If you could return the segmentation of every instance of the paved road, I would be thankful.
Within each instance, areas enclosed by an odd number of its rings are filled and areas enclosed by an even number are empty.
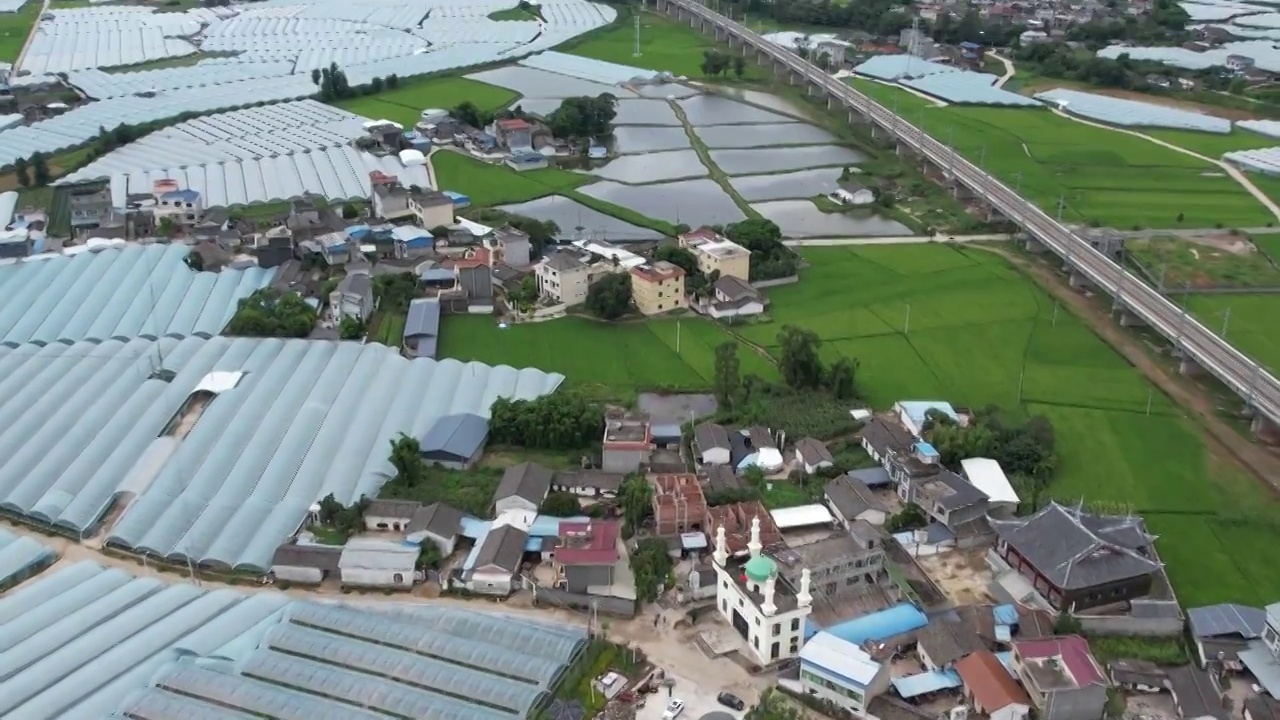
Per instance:
[[[1023,227],[1031,236],[1065,259],[1087,281],[1117,298],[1118,302],[1178,345],[1187,355],[1237,393],[1271,421],[1280,423],[1280,381],[1180,308],[1091,247],[1089,243],[992,176],[876,102],[786,50],[733,21],[691,0],[660,0],[713,25],[764,54],[827,95],[858,112],[897,137],[900,143],[951,174],[954,178],[990,203],[994,209]]]
[[[994,51],[987,51],[986,55],[1000,62],[1004,66],[1005,70],[1004,74],[994,83],[994,87],[1001,88],[1015,75],[1015,68],[1011,60],[1000,55]]]

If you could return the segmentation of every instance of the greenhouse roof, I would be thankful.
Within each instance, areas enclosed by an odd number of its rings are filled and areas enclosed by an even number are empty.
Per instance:
[[[40,566],[56,557],[55,550],[29,537],[21,536],[0,528],[0,588],[6,588],[13,582],[18,581],[29,571]]]
[[[72,565],[29,582],[0,601],[0,640],[8,650],[0,658],[6,691],[0,698],[0,715],[38,720],[74,717],[181,717],[191,720],[229,720],[265,716],[294,720],[385,720],[388,715],[443,720],[516,720],[549,690],[548,686],[515,681],[488,667],[476,668],[360,639],[345,621],[360,618],[362,628],[382,623],[420,637],[432,635],[461,647],[469,644],[465,635],[454,634],[456,616],[493,630],[483,651],[495,658],[514,657],[525,663],[532,658],[510,649],[531,640],[547,642],[549,649],[534,660],[548,675],[558,676],[586,643],[584,628],[538,624],[490,612],[381,604],[348,605],[295,601],[278,592],[243,594],[227,589],[207,591],[190,584],[174,585],[85,562]],[[321,629],[306,621],[315,610],[337,610],[332,628]]]
[[[28,343],[39,345],[120,339],[199,336],[208,338],[221,332],[236,310],[238,301],[271,282],[276,270],[257,268],[198,273],[185,265],[189,248],[182,245],[135,245],[0,265],[0,344],[13,348]]]
[[[94,525],[121,492],[134,497],[107,537],[107,543],[172,559],[265,572],[281,539],[294,532],[312,504],[332,492],[344,504],[375,493],[391,470],[386,453],[389,440],[402,432],[419,437],[443,415],[458,411],[486,416],[497,397],[531,399],[554,390],[564,379],[562,375],[448,360],[406,360],[392,347],[329,341],[189,337],[185,339],[139,340],[0,348],[0,508],[77,532]],[[193,393],[212,371],[244,372],[236,387],[219,392]]]
[[[204,163],[234,161],[274,157],[311,150],[343,146],[364,135],[363,118],[343,110],[311,100],[301,100],[201,117],[160,130],[108,153],[55,183],[64,184],[109,177],[116,173],[132,173]]]
[[[172,178],[182,187],[200,191],[206,208],[234,206],[294,199],[312,195],[338,201],[369,197],[372,191],[369,173],[376,171],[398,178],[406,186],[431,187],[431,178],[425,165],[404,166],[397,157],[390,155],[381,157],[347,146],[308,151],[274,157],[216,162],[136,172],[113,173],[111,177],[112,202],[118,207],[126,206],[128,194],[149,192],[159,179]]]
[[[1114,125],[1136,127],[1160,127],[1226,134],[1231,131],[1232,121],[1197,112],[1146,102],[1059,88],[1035,94],[1035,98],[1049,105],[1058,107],[1065,112]]]

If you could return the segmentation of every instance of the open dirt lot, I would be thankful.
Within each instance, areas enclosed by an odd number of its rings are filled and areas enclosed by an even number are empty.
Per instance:
[[[930,556],[918,557],[917,561],[933,581],[939,586],[952,602],[958,605],[992,602],[986,587],[994,578],[983,557],[985,550],[980,549],[961,551],[952,551]]]

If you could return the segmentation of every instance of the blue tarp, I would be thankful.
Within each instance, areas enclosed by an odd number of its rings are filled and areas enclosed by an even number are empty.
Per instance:
[[[1010,625],[1018,624],[1019,619],[1016,607],[1012,604],[997,605],[993,609],[993,613],[994,619],[997,624]]]
[[[931,456],[938,456],[939,454],[937,450],[929,443],[924,441],[920,441],[915,444],[915,450],[922,455]]]
[[[892,685],[902,698],[912,698],[946,689],[957,688],[963,684],[956,671],[948,669],[941,671],[931,671],[914,675],[892,678]]]

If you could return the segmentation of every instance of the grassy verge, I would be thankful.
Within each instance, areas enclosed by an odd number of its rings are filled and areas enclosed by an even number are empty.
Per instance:
[[[630,209],[596,198],[587,195],[576,190],[566,190],[559,194],[593,209],[621,220],[639,226],[649,228],[673,238],[676,234],[675,225],[665,221],[649,217]]]
[[[748,218],[761,218],[760,214],[735,190],[729,181],[728,175],[714,162],[706,145],[694,130],[683,110],[679,105],[673,103],[672,106],[693,148],[697,154],[701,163],[707,168],[710,176],[733,201]]]
[[[1247,251],[1236,252],[1172,236],[1150,237],[1126,241],[1125,249],[1131,260],[1142,266],[1150,276],[1163,278],[1164,288],[1267,287],[1280,287],[1280,269],[1265,252]],[[1240,235],[1240,242],[1245,245],[1249,239]]]

